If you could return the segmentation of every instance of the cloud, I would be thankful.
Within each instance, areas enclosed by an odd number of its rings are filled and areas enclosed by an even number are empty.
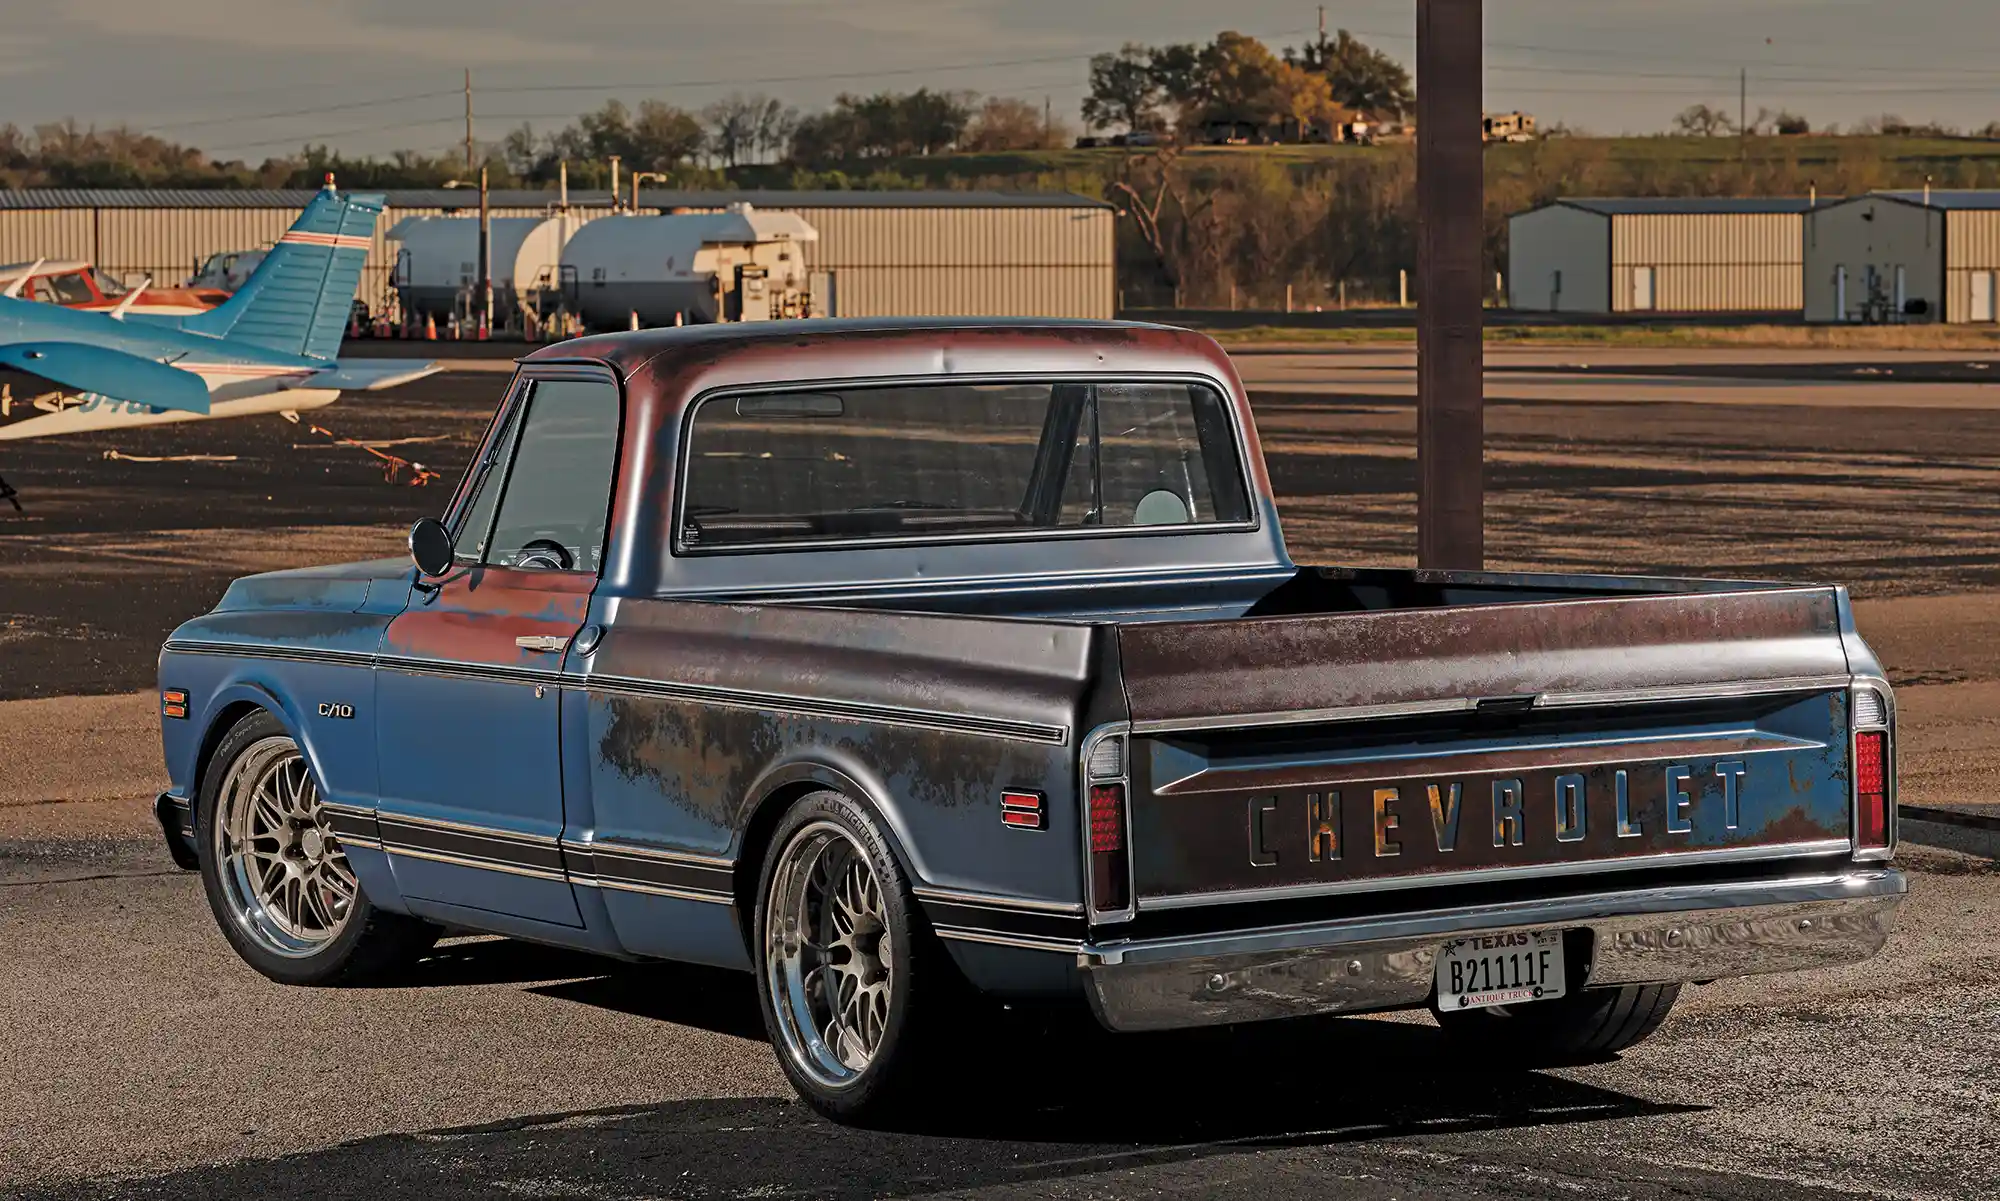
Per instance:
[[[588,59],[594,49],[539,30],[518,33],[471,21],[427,28],[409,5],[402,13],[373,14],[355,0],[172,0],[165,4],[135,3],[130,0],[71,0],[62,15],[103,35],[198,42],[206,46],[246,50],[389,56],[462,65]]]

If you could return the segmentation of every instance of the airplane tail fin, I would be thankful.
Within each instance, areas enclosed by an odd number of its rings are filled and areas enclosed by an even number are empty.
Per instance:
[[[386,197],[336,193],[330,175],[326,187],[310,202],[245,283],[228,301],[213,310],[185,318],[182,329],[252,346],[316,358],[333,359],[337,354]]]

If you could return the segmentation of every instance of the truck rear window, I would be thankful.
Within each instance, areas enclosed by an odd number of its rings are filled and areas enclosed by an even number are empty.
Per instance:
[[[679,518],[679,547],[690,550],[826,541],[1201,526],[1249,521],[1250,514],[1227,406],[1213,389],[1179,382],[1073,383],[1056,382],[831,388],[715,396],[702,402],[693,416]]]

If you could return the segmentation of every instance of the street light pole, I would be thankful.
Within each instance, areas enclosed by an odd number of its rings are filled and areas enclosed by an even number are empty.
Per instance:
[[[483,341],[491,334],[493,311],[493,291],[491,273],[491,238],[488,167],[481,166],[479,176],[479,190],[478,273],[480,285],[478,332],[477,337]]]
[[[1481,261],[1483,209],[1482,0],[1417,0],[1418,310],[1418,568],[1475,570],[1483,567],[1483,273]]]

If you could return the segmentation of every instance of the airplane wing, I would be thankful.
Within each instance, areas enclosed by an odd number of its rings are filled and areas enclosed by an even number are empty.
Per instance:
[[[0,363],[63,385],[118,400],[201,414],[210,413],[210,388],[199,375],[164,363],[113,349],[72,342],[49,341],[0,345]]]
[[[442,370],[436,363],[389,359],[385,360],[347,360],[338,362],[325,370],[281,383],[281,388],[334,389],[342,391],[375,391],[422,379]]]

